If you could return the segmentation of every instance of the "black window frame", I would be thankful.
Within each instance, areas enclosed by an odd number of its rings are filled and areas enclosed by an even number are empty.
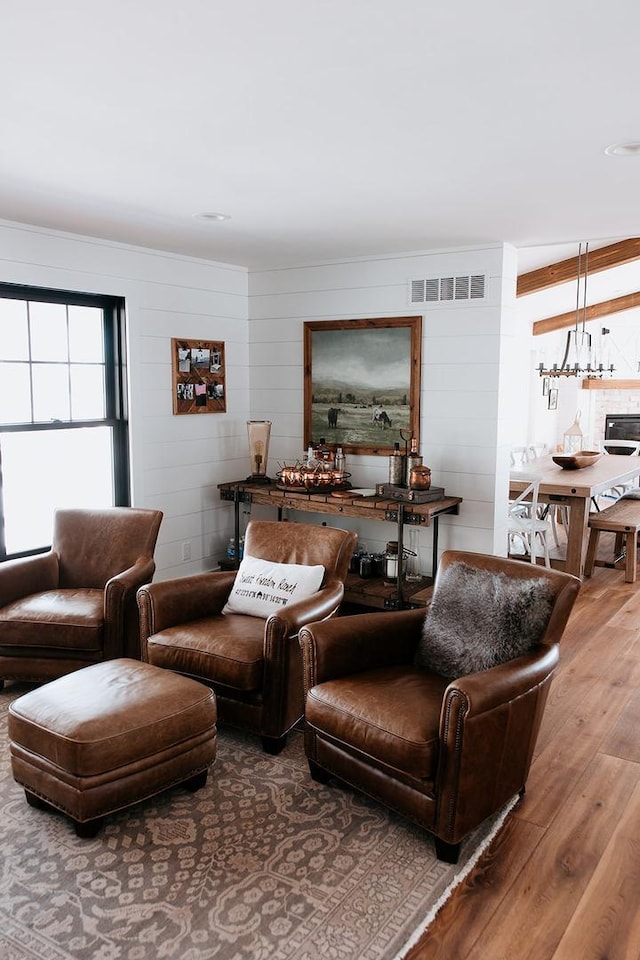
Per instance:
[[[61,303],[66,305],[97,307],[103,311],[104,321],[105,417],[100,419],[53,422],[0,423],[0,441],[3,433],[78,429],[109,426],[113,431],[113,477],[115,506],[130,506],[130,477],[126,338],[126,311],[124,298],[107,295],[5,283],[0,283],[0,299],[14,299],[35,302]],[[2,463],[2,451],[0,442],[0,561],[40,554],[50,549],[50,545],[7,555],[5,538]]]

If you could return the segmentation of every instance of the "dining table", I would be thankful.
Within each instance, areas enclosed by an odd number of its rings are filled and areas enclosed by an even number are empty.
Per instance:
[[[615,488],[625,484],[633,483],[640,475],[640,456],[630,455],[601,455],[593,464],[576,469],[567,469],[555,463],[551,454],[537,458],[526,465],[526,473],[540,475],[539,503],[566,506],[569,510],[566,551],[565,556],[552,556],[552,566],[583,578],[589,530],[588,525],[590,509],[598,509],[598,498]],[[516,495],[524,490],[527,483],[512,476],[510,483],[510,496]]]

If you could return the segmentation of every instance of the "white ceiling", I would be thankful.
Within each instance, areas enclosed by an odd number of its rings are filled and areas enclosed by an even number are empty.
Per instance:
[[[121,0],[2,0],[0,19],[0,217],[257,268],[339,258],[506,241],[522,249],[521,270],[575,254],[578,240],[590,239],[595,246],[638,233],[640,159],[606,157],[603,148],[614,142],[640,140],[638,111],[640,7],[636,0],[539,0],[534,5],[485,0]],[[203,223],[192,215],[215,210],[232,215],[225,223]]]

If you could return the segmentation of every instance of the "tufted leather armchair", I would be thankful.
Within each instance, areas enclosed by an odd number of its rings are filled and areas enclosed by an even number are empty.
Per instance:
[[[425,616],[424,609],[364,614],[306,626],[299,632],[304,662],[305,706],[305,747],[312,777],[323,783],[334,777],[371,796],[434,834],[439,859],[457,863],[462,839],[524,789],[551,681],[559,656],[559,641],[580,588],[578,578],[518,561],[450,550],[443,554],[435,584],[436,593],[446,567],[458,560],[518,579],[547,578],[553,592],[552,611],[540,642],[531,652],[505,663],[450,681],[412,664]]]
[[[139,630],[136,589],[152,578],[155,570],[154,551],[162,516],[161,511],[124,507],[100,509],[60,509],[55,512],[52,548],[44,554],[0,563],[0,689],[5,679],[48,681],[92,663],[124,656],[139,658]]]
[[[151,584],[138,590],[143,657],[153,664],[199,679],[216,691],[219,721],[237,725],[261,736],[264,750],[276,754],[285,746],[287,733],[303,715],[302,658],[297,638],[300,627],[307,622],[324,620],[336,615],[344,594],[344,582],[357,537],[352,532],[300,523],[269,521],[250,521],[245,534],[245,555],[280,563],[323,565],[326,572],[319,592],[305,599],[290,603],[266,619],[253,616],[221,613],[237,576],[234,572],[212,572]]]

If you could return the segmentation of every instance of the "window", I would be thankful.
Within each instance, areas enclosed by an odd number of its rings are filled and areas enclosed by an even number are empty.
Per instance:
[[[114,298],[0,284],[0,560],[39,552],[50,546],[53,511],[61,506],[96,507],[130,504],[124,350],[124,302]]]

